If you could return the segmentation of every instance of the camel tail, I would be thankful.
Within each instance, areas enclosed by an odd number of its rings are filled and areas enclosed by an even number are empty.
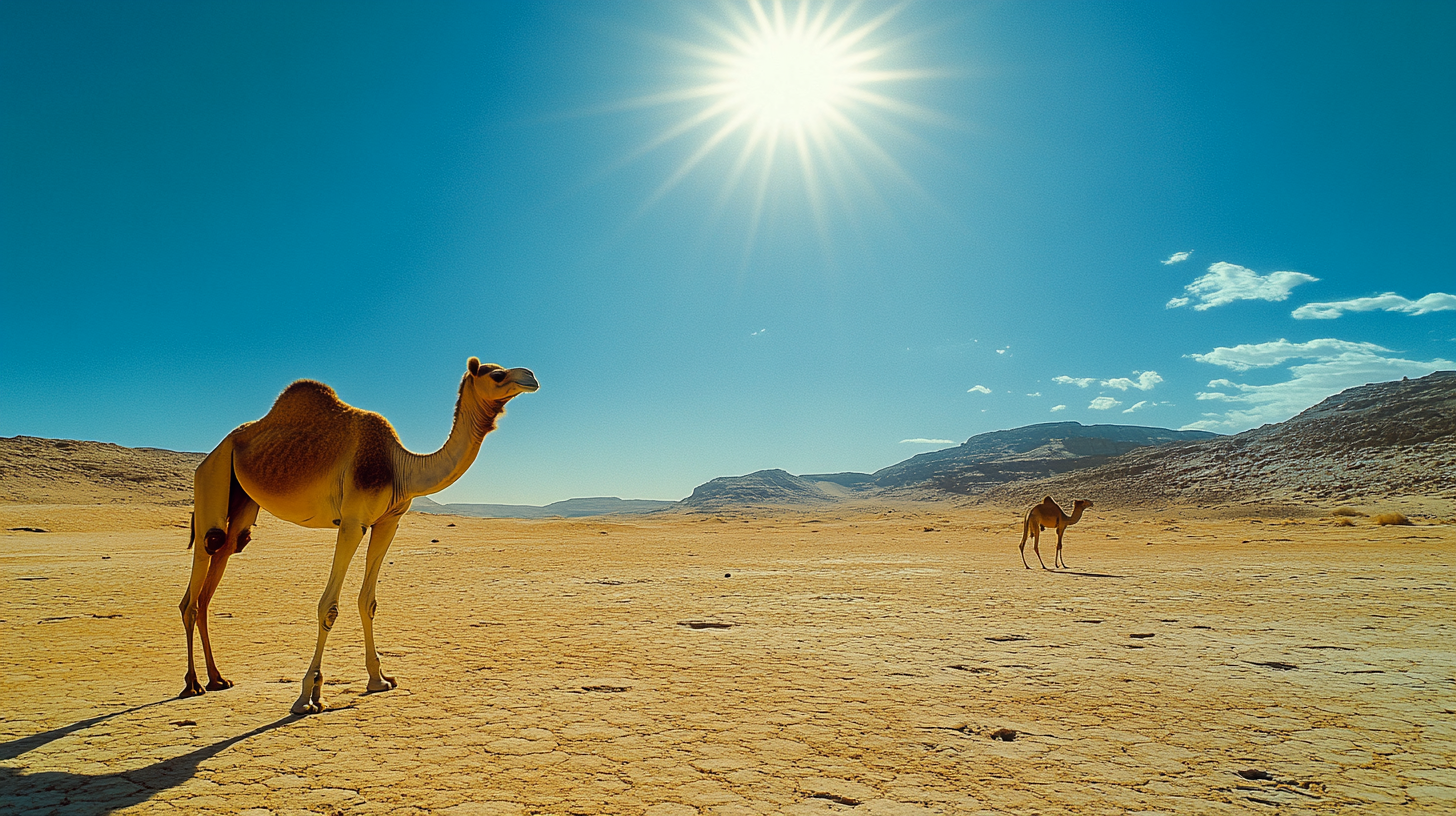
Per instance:
[[[1029,537],[1032,521],[1032,514],[1030,510],[1028,510],[1023,522],[1023,535],[1020,543],[1023,547]]]
[[[195,512],[190,514],[189,527],[189,535],[187,547],[190,550],[193,546],[195,535]]]

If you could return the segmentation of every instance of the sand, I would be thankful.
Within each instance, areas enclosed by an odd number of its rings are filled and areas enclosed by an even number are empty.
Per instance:
[[[1011,512],[932,509],[810,517],[513,521],[410,515],[402,525],[380,582],[377,631],[385,667],[402,689],[366,694],[359,621],[349,601],[330,640],[324,666],[328,712],[303,718],[288,714],[314,644],[316,607],[332,553],[331,535],[264,518],[250,547],[233,561],[213,606],[213,642],[233,689],[181,700],[186,650],[176,607],[187,577],[186,507],[0,506],[0,529],[34,525],[51,532],[0,532],[3,721],[0,725],[0,813],[442,813],[457,814],[1042,813],[1449,812],[1456,807],[1456,525],[1333,527],[1333,519],[1201,519],[1095,511],[1067,533],[1068,571],[1024,570],[1017,555],[1018,526]],[[344,591],[352,599],[362,572],[362,547]]]

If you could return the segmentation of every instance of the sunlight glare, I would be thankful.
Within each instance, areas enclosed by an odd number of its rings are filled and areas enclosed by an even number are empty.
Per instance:
[[[830,44],[814,38],[799,30],[762,32],[746,51],[737,55],[726,71],[735,105],[755,116],[760,126],[774,127],[811,125],[825,115],[827,109],[841,103],[845,88],[852,77],[842,59],[838,59]]]
[[[882,203],[871,179],[870,169],[920,193],[918,186],[881,141],[887,136],[906,143],[917,140],[895,120],[905,118],[947,126],[948,118],[877,89],[891,84],[945,75],[938,71],[886,67],[911,39],[884,41],[884,31],[905,4],[890,5],[871,17],[863,14],[865,3],[838,4],[829,0],[737,0],[724,3],[722,17],[697,17],[697,22],[717,42],[706,44],[667,39],[666,46],[691,60],[684,66],[690,81],[669,90],[625,102],[624,107],[684,107],[683,114],[625,160],[631,161],[672,142],[701,137],[643,205],[639,214],[652,206],[719,151],[727,151],[732,160],[722,168],[720,206],[737,190],[750,190],[749,245],[764,213],[772,188],[796,176],[822,238],[826,232],[828,192],[833,192],[846,211],[855,203]],[[798,173],[783,174],[796,164]]]

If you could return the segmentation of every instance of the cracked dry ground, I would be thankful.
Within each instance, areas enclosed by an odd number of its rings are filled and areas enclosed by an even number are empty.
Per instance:
[[[111,813],[786,813],[1449,812],[1456,807],[1456,600],[1451,569],[1456,526],[1334,527],[1324,522],[1204,521],[1100,512],[1067,532],[1068,572],[1022,569],[1014,513],[932,510],[813,518],[508,521],[409,515],[381,578],[377,629],[386,668],[404,688],[368,695],[353,601],[363,563],[355,563],[325,661],[327,713],[303,718],[287,715],[315,638],[315,610],[332,550],[330,536],[265,518],[247,551],[233,560],[214,605],[213,642],[234,689],[179,701],[185,654],[176,605],[186,579],[185,510],[118,510],[0,506],[0,526],[49,528],[52,533],[0,532],[1,631],[0,813]],[[121,516],[152,528],[107,532]]]

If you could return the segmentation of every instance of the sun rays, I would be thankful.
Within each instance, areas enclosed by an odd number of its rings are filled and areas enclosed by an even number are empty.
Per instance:
[[[749,245],[777,192],[800,193],[822,238],[833,204],[847,211],[852,202],[880,201],[877,183],[889,180],[919,190],[896,156],[892,146],[917,141],[904,122],[948,124],[937,112],[894,96],[895,85],[942,75],[939,71],[898,66],[909,39],[887,37],[904,3],[869,15],[863,3],[750,0],[722,5],[719,16],[694,15],[707,44],[674,39],[661,40],[682,63],[681,81],[669,90],[627,101],[623,107],[660,108],[670,113],[668,123],[623,163],[672,145],[681,157],[642,205],[644,212],[696,174],[718,182],[718,208],[725,208],[731,198],[746,200]]]

